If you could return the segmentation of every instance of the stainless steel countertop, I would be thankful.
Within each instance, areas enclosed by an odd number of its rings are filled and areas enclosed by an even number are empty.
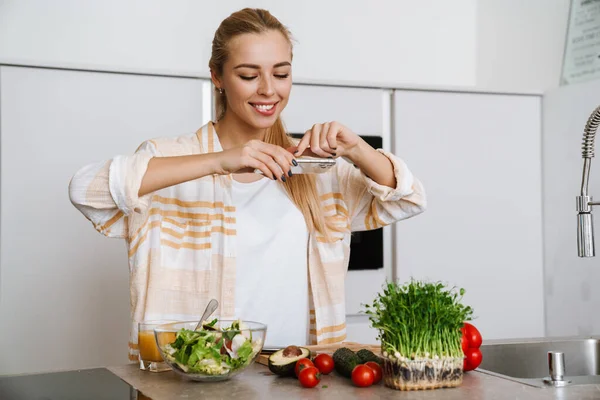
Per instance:
[[[541,399],[575,399],[582,400],[600,399],[600,385],[573,386],[564,388],[535,388],[475,371],[466,372],[461,387],[456,388],[414,392],[403,392],[388,388],[381,382],[377,385],[366,388],[355,388],[349,379],[332,374],[324,376],[319,385],[313,389],[303,388],[295,378],[281,378],[271,374],[266,366],[255,363],[242,373],[228,381],[211,383],[204,383],[188,380],[172,372],[153,373],[140,370],[136,364],[122,366],[108,367],[109,370],[153,400],[168,400],[204,398],[211,399],[311,399],[378,399],[395,398],[418,399],[471,400],[504,399],[534,400]]]

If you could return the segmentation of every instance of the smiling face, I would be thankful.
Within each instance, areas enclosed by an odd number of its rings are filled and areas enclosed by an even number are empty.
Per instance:
[[[235,120],[236,124],[240,124],[258,130],[266,129],[273,125],[287,104],[292,85],[291,64],[291,45],[285,36],[278,31],[272,30],[258,34],[243,34],[235,37],[228,44],[228,58],[223,67],[222,76],[217,76],[214,70],[212,76],[215,86],[224,90],[227,101],[227,105],[224,119]]]

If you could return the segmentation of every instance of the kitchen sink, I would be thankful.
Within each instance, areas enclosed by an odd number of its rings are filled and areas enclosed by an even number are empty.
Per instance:
[[[565,338],[541,338],[486,341],[481,347],[483,358],[477,371],[539,388],[591,384],[600,384],[600,337],[567,337]],[[563,353],[564,361],[564,375],[562,379],[550,379],[549,352],[556,353]]]

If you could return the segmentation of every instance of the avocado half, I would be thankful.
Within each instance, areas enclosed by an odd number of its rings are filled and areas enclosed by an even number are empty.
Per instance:
[[[293,346],[289,346],[279,350],[270,355],[268,361],[268,367],[270,371],[279,376],[295,376],[295,366],[297,361],[303,358],[310,358],[310,350],[303,347]]]

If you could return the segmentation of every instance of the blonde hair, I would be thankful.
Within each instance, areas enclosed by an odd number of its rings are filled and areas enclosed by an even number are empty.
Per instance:
[[[292,46],[292,36],[290,31],[276,18],[266,10],[246,8],[232,14],[222,22],[216,31],[212,44],[212,52],[208,67],[219,76],[222,76],[224,65],[228,57],[228,43],[235,37],[243,34],[252,33],[257,34],[272,31],[280,31]],[[316,185],[316,179],[314,175],[302,175],[291,176],[284,185],[286,191],[291,199],[302,213],[306,222],[308,229],[312,232],[316,231],[324,236],[329,237],[329,230],[339,231],[324,215]],[[264,141],[276,145],[286,148],[296,145],[288,135],[279,116],[273,126],[267,129]],[[220,92],[215,87],[216,108],[217,120],[221,119],[225,114],[227,107],[226,92]]]

